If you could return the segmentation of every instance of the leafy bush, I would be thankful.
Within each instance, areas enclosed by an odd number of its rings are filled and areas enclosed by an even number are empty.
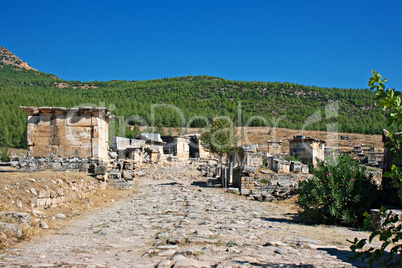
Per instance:
[[[397,243],[402,240],[402,225],[399,220],[399,215],[387,210],[385,207],[381,207],[379,216],[382,220],[381,229],[373,232],[372,233],[369,238],[369,244],[376,236],[382,243],[381,248],[377,249],[371,248],[364,250],[363,249],[367,242],[367,238],[359,240],[355,237],[354,241],[347,241],[353,244],[350,247],[355,254],[354,258],[361,258],[364,262],[367,258],[370,267],[373,267],[373,264],[377,265],[382,265],[382,267],[402,267],[402,244]],[[363,214],[366,218],[364,221],[364,229],[373,228],[375,227],[373,216],[367,213]],[[384,252],[388,246],[391,246],[388,257],[384,257]]]
[[[291,155],[288,155],[284,157],[285,160],[290,161],[297,161],[302,162],[302,158],[301,160],[300,156],[295,156],[295,154]]]
[[[389,267],[393,266],[398,267],[402,267],[402,244],[399,242],[402,241],[402,226],[398,215],[393,214],[384,207],[381,207],[379,216],[382,220],[380,230],[373,231],[369,238],[368,242],[372,243],[373,238],[378,237],[382,244],[378,250],[371,247],[364,249],[368,239],[362,239],[354,238],[354,241],[347,240],[353,244],[350,247],[352,251],[356,253],[355,258],[367,259],[370,267],[375,263],[385,267]],[[386,78],[382,79],[382,76],[377,71],[372,71],[373,75],[369,80],[369,85],[371,90],[376,90],[376,94],[377,106],[381,106],[387,113],[387,123],[388,127],[395,126],[399,129],[402,123],[402,104],[401,106],[402,93],[394,90],[385,88]],[[394,133],[390,131],[389,136],[391,141],[386,143],[385,146],[390,148],[390,151],[395,154],[394,162],[390,171],[383,174],[383,177],[391,178],[393,187],[398,191],[399,198],[402,205],[402,172],[397,163],[402,159],[402,135]],[[375,227],[372,216],[365,212],[365,230],[369,227]],[[390,246],[389,256],[385,256],[384,252]]]
[[[2,147],[1,150],[1,158],[0,158],[2,162],[9,162],[10,160],[10,152],[8,147]]]
[[[298,191],[299,197],[298,204],[302,210],[299,213],[302,218],[318,223],[323,223],[350,226],[361,226],[363,222],[363,213],[368,209],[375,199],[377,191],[377,187],[372,180],[372,175],[366,175],[366,168],[360,165],[358,161],[353,159],[351,156],[343,154],[337,160],[331,159],[327,162],[319,162],[317,168],[313,170],[314,178],[302,182]]]
[[[263,167],[267,167],[268,165],[268,158],[265,156],[263,156],[263,161],[262,159],[263,165]]]

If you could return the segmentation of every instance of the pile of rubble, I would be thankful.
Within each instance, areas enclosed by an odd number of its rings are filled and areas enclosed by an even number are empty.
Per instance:
[[[288,162],[286,173],[284,173],[283,167],[276,172],[272,170],[262,169],[258,167],[244,166],[237,166],[233,168],[228,164],[221,166],[215,162],[216,163],[206,163],[198,167],[198,170],[202,172],[205,177],[212,178],[219,180],[219,183],[209,183],[218,186],[223,186],[228,188],[229,192],[236,193],[246,196],[250,199],[261,201],[272,201],[276,199],[285,199],[294,195],[299,187],[299,182],[312,177],[314,175],[306,173],[306,167],[299,162],[291,162],[285,161]],[[290,172],[290,167],[292,168]]]
[[[14,240],[21,239],[24,234],[24,230],[25,230],[31,227],[31,216],[29,213],[21,212],[0,212],[0,248],[8,246],[10,240]]]
[[[248,167],[239,167],[233,170],[233,180],[231,186],[232,187],[231,192],[239,193],[246,196],[250,199],[261,201],[272,201],[276,199],[284,199],[294,195],[299,187],[300,181],[313,177],[311,174],[299,173],[278,174],[263,170],[257,175],[257,169]]]
[[[135,167],[133,161],[126,161],[120,160],[115,162],[110,171],[107,165],[96,166],[94,172],[97,179],[107,181],[109,186],[122,189],[131,189],[132,181],[134,180],[135,172],[134,173]]]
[[[251,175],[242,177],[241,176],[240,187],[234,189],[240,189],[240,194],[246,196],[250,199],[261,201],[272,201],[278,199],[285,199],[290,197],[296,194],[300,181],[305,180],[313,175],[301,174],[270,174],[261,179],[253,174],[249,174]]]

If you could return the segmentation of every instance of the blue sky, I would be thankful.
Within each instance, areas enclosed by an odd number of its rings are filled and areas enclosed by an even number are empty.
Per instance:
[[[106,81],[115,79],[128,80],[141,80],[192,75],[211,75],[233,80],[260,81],[287,81],[301,84],[331,87],[366,88],[373,68],[389,79],[388,86],[402,90],[402,1],[301,1],[250,1],[156,1],[152,0],[130,1],[71,1],[15,0],[2,2],[0,12],[0,45],[9,49],[33,67],[44,72],[55,74],[64,79],[86,81],[99,80]]]

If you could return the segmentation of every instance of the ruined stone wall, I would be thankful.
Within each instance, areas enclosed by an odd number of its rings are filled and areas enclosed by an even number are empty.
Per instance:
[[[123,137],[119,137],[115,136],[116,137],[112,137],[112,149],[115,151],[122,150],[126,150],[126,149],[131,147],[131,139]]]
[[[34,208],[46,207],[70,202],[73,199],[80,199],[87,194],[93,193],[101,189],[105,189],[107,183],[97,181],[93,181],[87,182],[83,180],[78,180],[76,181],[68,182],[68,186],[61,187],[56,190],[38,190],[36,196],[32,198],[31,205]],[[61,182],[61,180],[58,181]]]
[[[289,145],[289,154],[292,155],[299,156],[302,160],[303,162],[308,163],[312,163],[314,166],[317,165],[317,158],[322,161],[325,159],[325,148],[324,150],[325,145],[323,144],[324,143],[303,141],[299,141],[291,141]]]
[[[92,144],[92,157],[95,157],[103,159],[106,161],[108,160],[108,146],[109,148],[108,141],[109,137],[108,133],[108,129],[109,127],[108,122],[100,118],[92,118],[92,122],[96,121],[94,122],[96,123],[92,125],[93,129]]]
[[[184,161],[189,160],[190,156],[190,138],[188,137],[166,136],[161,136],[162,140],[167,143],[163,146],[164,152],[168,155],[172,156],[176,159],[180,161]]]
[[[189,150],[189,142],[187,139],[178,137],[176,143],[176,155],[179,161],[180,160],[188,160],[189,158],[190,153]]]
[[[108,161],[108,124],[110,116],[105,108],[93,108],[87,107],[77,108],[29,107],[20,107],[29,113],[27,131],[28,155],[32,157],[42,157],[46,158],[59,157],[97,158]]]
[[[245,166],[254,167],[258,167],[262,166],[263,162],[263,154],[261,153],[254,153],[246,152],[244,156],[243,165]]]
[[[279,159],[272,159],[272,163],[271,168],[272,170],[278,173],[289,173],[290,171],[290,164],[292,164],[288,161]]]
[[[275,142],[270,142],[269,140],[268,145],[268,152],[269,154],[278,155],[276,154],[281,154],[282,150],[282,143],[281,141]]]
[[[135,162],[143,162],[144,158],[144,154],[143,150],[137,149],[132,149],[134,150],[129,149],[128,152],[128,159],[130,159],[134,161]],[[119,158],[124,158],[122,157],[121,157]]]
[[[38,158],[31,157],[27,158],[22,158],[18,160],[14,166],[18,168],[22,171],[28,171],[28,172],[49,170],[58,171],[83,172],[88,172],[91,166],[96,163],[92,161],[88,158],[76,158],[78,157],[70,158],[63,157],[43,158]]]
[[[190,158],[208,159],[210,156],[209,150],[208,152],[203,145],[202,141],[200,139],[200,135],[198,134],[194,135],[188,135],[184,136],[190,138],[189,151]]]
[[[313,143],[311,144],[312,152],[312,162],[315,167],[318,163],[317,160],[318,158],[321,162],[322,161],[325,159],[325,148],[324,144],[318,143]]]
[[[228,155],[228,159],[232,164],[234,166],[258,167],[262,166],[263,162],[263,154],[258,152],[246,152],[241,150],[241,151],[234,153],[232,153]]]
[[[260,196],[263,201],[268,196],[272,196],[278,198],[285,198],[290,195],[295,193],[299,186],[299,182],[313,176],[310,174],[269,174],[267,179],[266,177],[266,182],[262,183],[257,177],[253,176],[245,176],[241,177],[240,182],[240,191],[242,195],[247,195]]]
[[[133,139],[122,137],[118,137],[116,136],[112,138],[112,149],[116,151],[124,150],[134,148],[141,148],[145,147],[145,140],[137,139]]]
[[[206,150],[201,141],[200,140],[199,151],[199,158],[202,159],[208,159],[210,156],[210,152]]]

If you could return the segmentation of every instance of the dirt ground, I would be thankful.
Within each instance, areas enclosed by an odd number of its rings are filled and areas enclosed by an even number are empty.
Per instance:
[[[79,217],[83,214],[99,208],[107,206],[123,197],[127,194],[125,191],[111,188],[107,186],[94,190],[89,190],[88,184],[96,186],[98,182],[94,177],[87,173],[42,171],[36,172],[20,172],[16,169],[8,167],[0,167],[0,211],[27,212],[31,214],[32,220],[32,228],[28,229],[26,234],[25,239],[31,239],[44,234],[43,229],[39,226],[40,220],[45,220],[50,228],[60,228]],[[64,191],[71,191],[68,195],[68,202],[42,207],[36,207],[35,202],[41,194],[51,191],[55,193],[60,189],[64,189]],[[63,221],[53,219],[53,215],[62,214],[66,216]],[[15,241],[10,240],[0,244],[4,246],[12,246]],[[43,212],[43,214],[37,215],[37,211]],[[84,185],[82,188],[78,187],[79,184]]]

